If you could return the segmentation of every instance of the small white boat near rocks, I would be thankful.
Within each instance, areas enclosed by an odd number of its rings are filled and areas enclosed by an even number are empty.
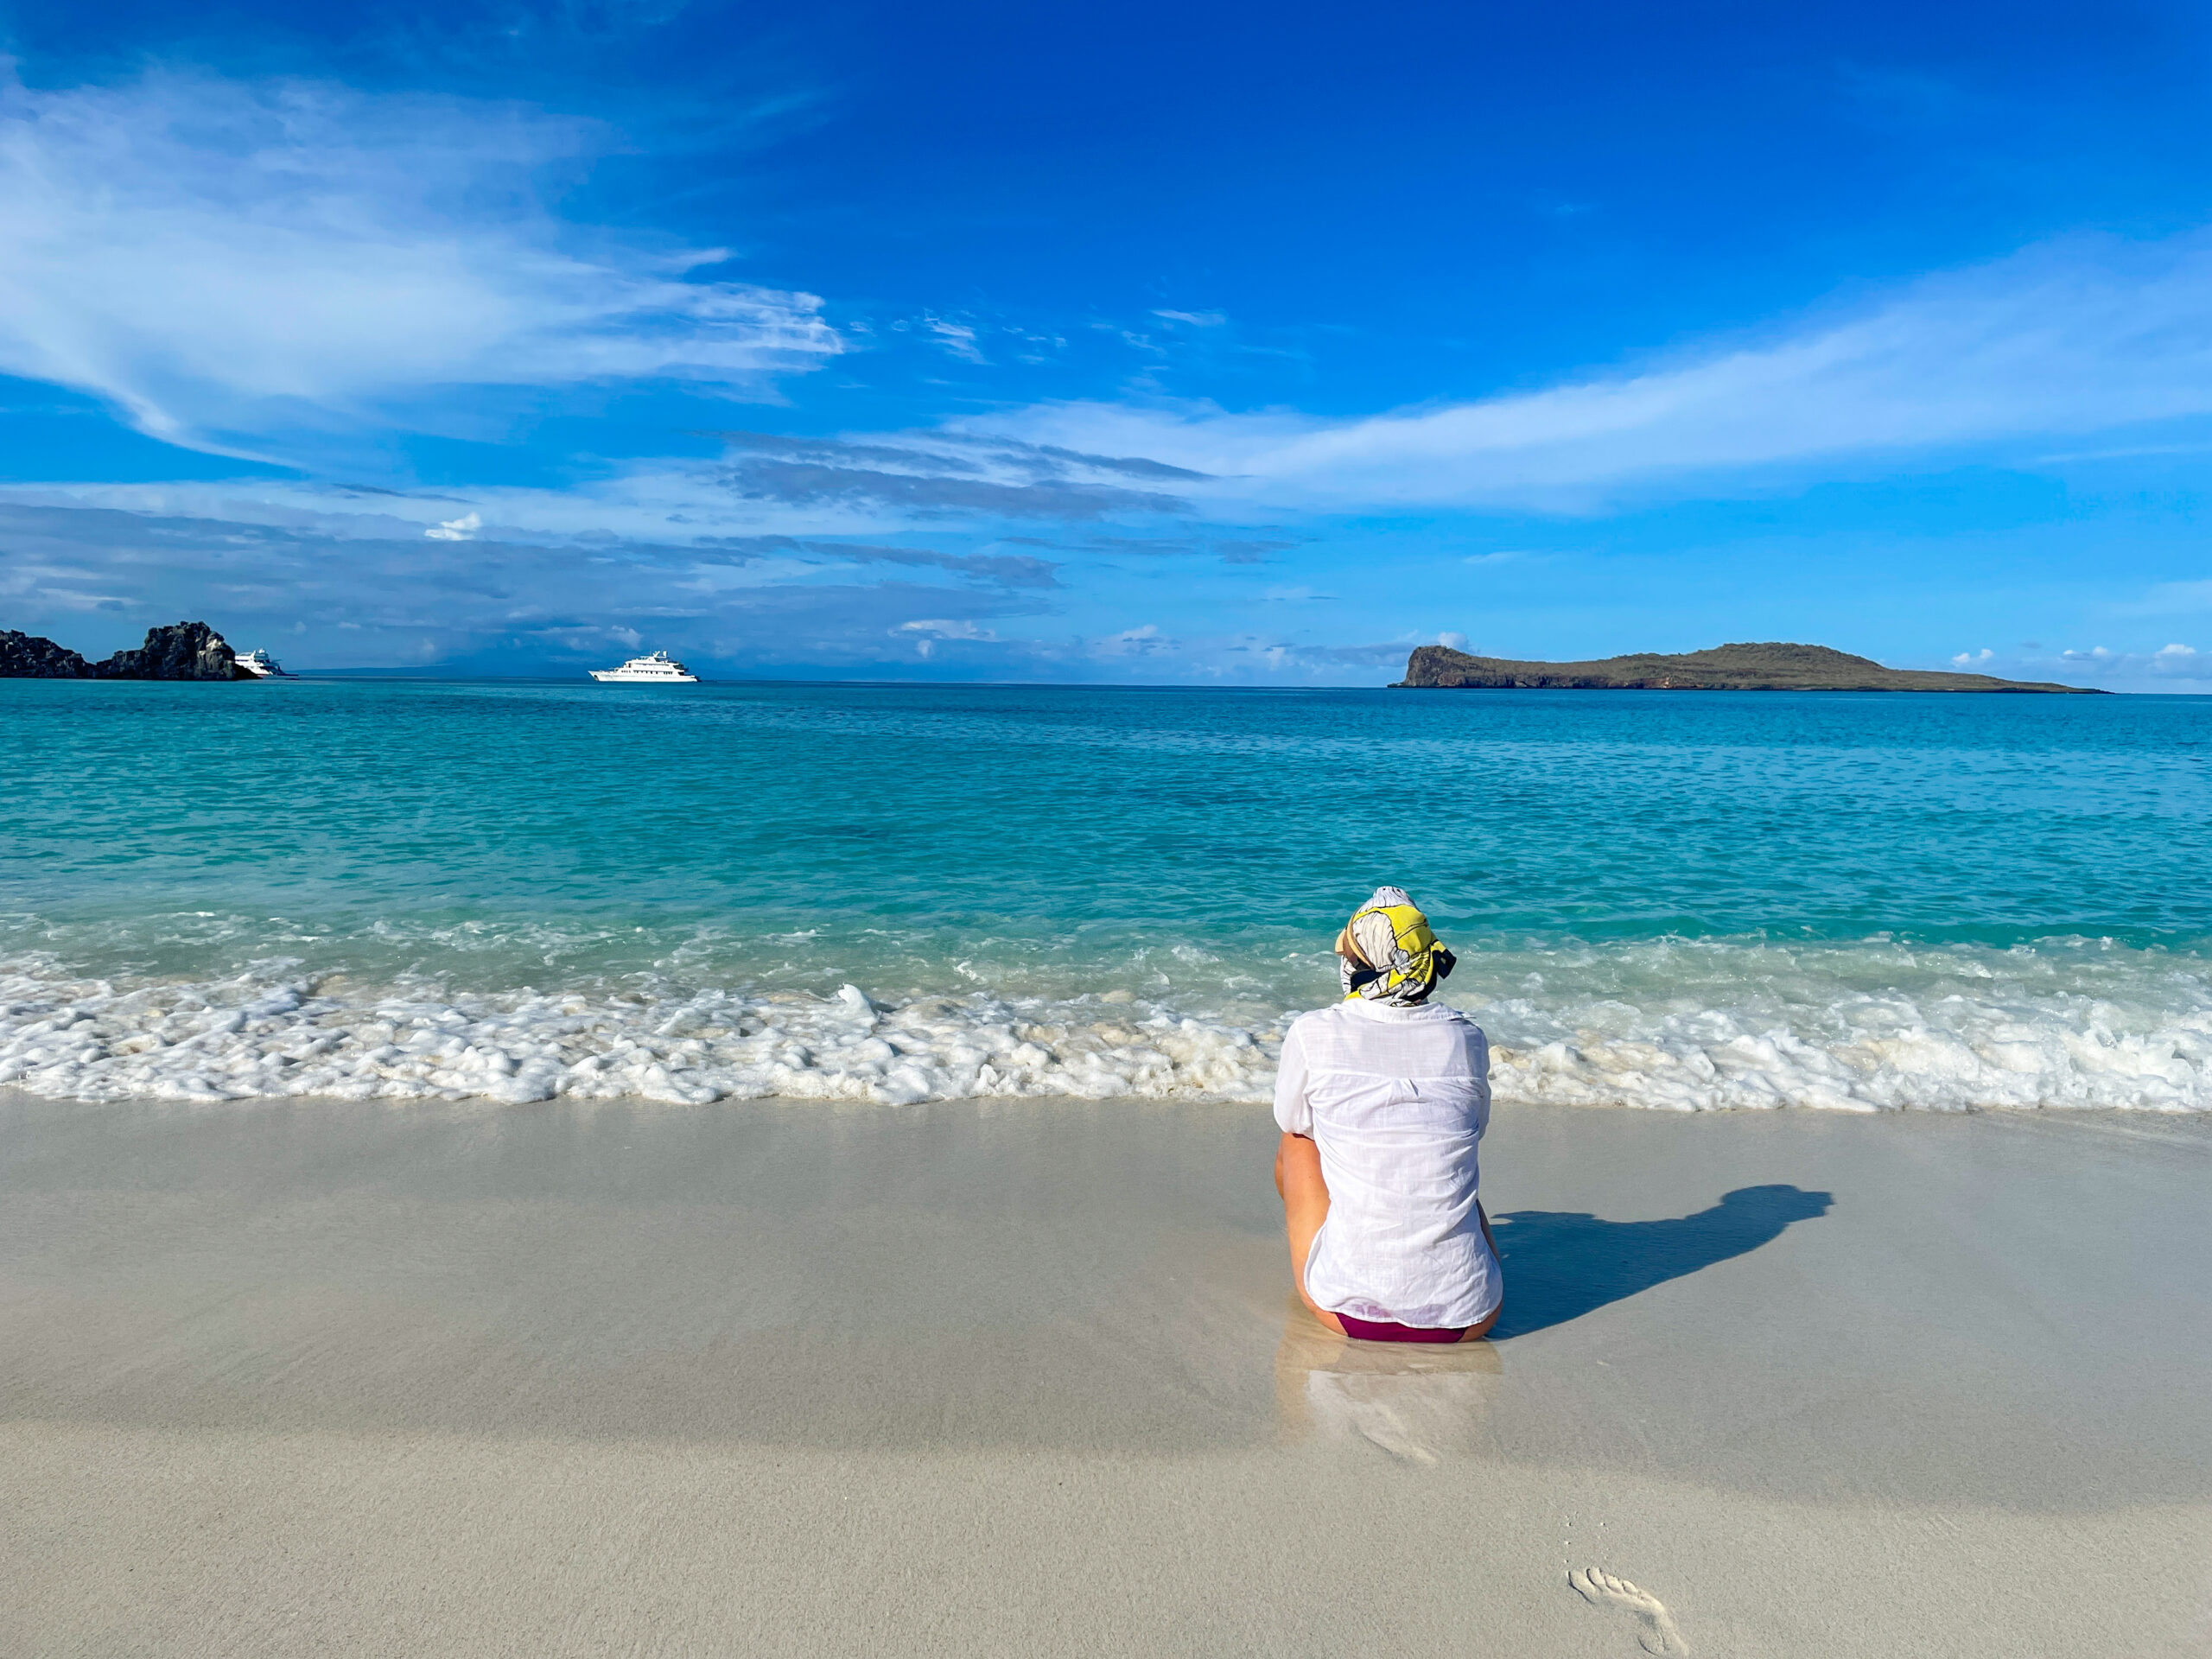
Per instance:
[[[297,677],[287,671],[264,651],[257,648],[251,651],[237,654],[234,660],[237,667],[257,677]]]

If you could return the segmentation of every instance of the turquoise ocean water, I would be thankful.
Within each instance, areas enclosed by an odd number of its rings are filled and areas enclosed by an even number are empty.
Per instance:
[[[1408,887],[1462,958],[1446,993],[1491,1033],[1499,1097],[1655,1106],[2212,1108],[2212,699],[1466,692],[1458,693],[313,681],[215,686],[0,681],[0,1080],[57,1096],[632,1095],[681,1102],[772,1092],[888,1102],[988,1094],[1261,1096],[1286,1015],[1332,998],[1333,930],[1378,882]]]

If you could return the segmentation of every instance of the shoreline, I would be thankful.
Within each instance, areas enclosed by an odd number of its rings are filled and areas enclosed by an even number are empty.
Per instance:
[[[1410,1354],[1331,1337],[1290,1302],[1263,1108],[1104,1101],[836,1104],[66,1103],[0,1095],[0,1645],[16,1651],[809,1652],[831,1643],[924,1653],[1245,1650],[1636,1654],[1635,1615],[1585,1604],[1564,1574],[1592,1565],[1644,1586],[1697,1653],[2198,1652],[2212,1611],[2200,1565],[2212,1542],[2212,1430],[2192,1404],[2212,1363],[2212,1283],[2200,1219],[2212,1122],[2142,1114],[1732,1112],[1502,1108],[1484,1148],[1484,1188],[1506,1262],[1508,1315],[1492,1342]]]
[[[110,978],[16,959],[0,964],[0,1084],[59,1098],[454,1100],[652,1099],[678,1105],[784,1097],[861,1099],[887,1107],[964,1099],[1265,1100],[1283,1027],[1308,1006],[1284,988],[1141,991],[1094,982],[871,993],[833,974],[809,986],[721,985],[648,973],[637,988],[580,972],[583,983],[460,990],[440,979],[260,957],[187,976]],[[1632,1105],[1658,1110],[1813,1108],[1840,1111],[2017,1109],[2212,1112],[2200,958],[2063,937],[2023,952],[1955,944],[1653,940],[1620,944],[1565,968],[1546,947],[1486,954],[1445,999],[1482,1024],[1491,1042],[1494,1094],[1504,1104],[1533,1106]],[[245,925],[231,916],[207,922],[213,936],[232,940]]]

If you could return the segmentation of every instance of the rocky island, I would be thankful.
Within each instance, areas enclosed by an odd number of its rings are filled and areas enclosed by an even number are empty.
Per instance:
[[[141,648],[118,652],[96,664],[50,639],[11,630],[0,630],[0,677],[213,681],[251,680],[259,677],[238,665],[235,653],[220,635],[205,623],[194,621],[150,628]]]
[[[1672,690],[1811,690],[2037,693],[2109,695],[2096,688],[2012,681],[1972,673],[1891,669],[1867,658],[1821,646],[1788,643],[1738,643],[1683,654],[1638,653],[1592,661],[1555,663],[1511,660],[1476,656],[1440,645],[1419,646],[1411,652],[1402,689],[1624,689]]]

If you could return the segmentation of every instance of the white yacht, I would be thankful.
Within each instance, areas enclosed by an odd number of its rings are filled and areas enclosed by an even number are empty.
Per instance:
[[[236,666],[257,677],[296,677],[283,669],[281,664],[264,650],[257,649],[237,654],[234,659]]]
[[[683,664],[671,658],[665,652],[657,651],[650,655],[632,658],[618,668],[590,671],[593,679],[603,683],[699,683],[698,677],[690,673]]]

